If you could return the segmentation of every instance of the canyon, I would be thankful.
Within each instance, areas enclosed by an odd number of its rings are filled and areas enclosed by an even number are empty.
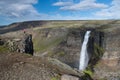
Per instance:
[[[60,80],[60,77],[65,74],[71,75],[80,78],[80,80],[88,80],[86,79],[93,80],[119,80],[120,78],[120,41],[120,21],[118,20],[94,20],[88,21],[84,20],[86,21],[33,21],[14,23],[4,27],[0,27],[0,66],[1,64],[0,71],[1,71],[0,76],[1,80],[5,80],[8,78],[8,80],[12,80],[14,79],[19,80],[23,80],[27,79],[32,80]],[[90,35],[87,47],[87,52],[88,50],[90,60],[88,63],[88,67],[83,72],[79,72],[79,65],[80,55],[82,44],[83,43],[85,34],[87,30],[91,31],[91,35]],[[30,77],[33,73],[37,74]],[[24,77],[23,74],[27,74]],[[17,68],[14,68],[14,64],[15,66]],[[21,71],[19,75],[19,73],[20,69]],[[8,73],[8,77],[5,77],[7,75]],[[29,73],[27,72],[32,71]]]

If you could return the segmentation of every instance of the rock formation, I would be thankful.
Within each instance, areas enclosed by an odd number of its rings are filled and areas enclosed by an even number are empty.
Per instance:
[[[23,34],[22,38],[18,39],[12,39],[7,41],[10,51],[14,52],[27,53],[33,55],[33,51],[34,53],[33,48],[32,35],[30,34],[25,34],[27,33]]]
[[[33,55],[33,48],[32,35],[30,34],[25,34],[21,40],[20,44],[18,46],[18,50],[19,48],[18,52],[23,53],[28,53]]]

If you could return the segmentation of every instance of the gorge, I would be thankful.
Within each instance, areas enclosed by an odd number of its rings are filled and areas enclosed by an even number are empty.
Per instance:
[[[34,23],[28,22],[24,22],[12,24],[0,29],[0,76],[1,80],[14,80],[12,79],[19,80],[27,80],[25,79],[34,80],[60,80],[61,76],[65,74],[71,75],[80,78],[80,80],[88,80],[86,79],[93,80],[119,80],[120,78],[120,41],[120,21],[118,20],[104,20],[96,21],[92,20],[94,21],[38,21]],[[78,72],[79,66],[80,61],[82,61],[80,57],[82,50],[82,44],[83,44],[85,40],[84,38],[86,35],[89,39],[86,43],[87,52],[89,53],[89,63],[87,67],[85,68],[81,68],[85,70],[82,70],[83,74]],[[23,29],[26,29],[28,35],[30,37],[24,37],[23,33]],[[32,56],[28,54],[21,54],[23,53],[30,53],[34,56]],[[83,60],[84,63],[88,63],[85,61]],[[31,43],[33,46],[30,47]],[[91,31],[92,32],[87,32],[87,31]]]

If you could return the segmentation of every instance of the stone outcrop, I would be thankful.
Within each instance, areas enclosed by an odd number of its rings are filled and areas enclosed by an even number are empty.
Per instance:
[[[18,50],[19,48],[18,52],[23,53],[28,53],[33,55],[33,48],[32,35],[31,34],[29,35],[30,34],[25,34],[23,38],[21,40],[20,44],[18,46]]]
[[[26,33],[22,35],[24,36],[20,39],[15,39],[9,40],[7,41],[10,51],[23,53],[27,53],[33,55],[33,48],[32,35],[30,34],[26,34]]]

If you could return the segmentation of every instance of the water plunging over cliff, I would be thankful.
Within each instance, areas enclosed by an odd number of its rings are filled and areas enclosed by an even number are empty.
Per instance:
[[[80,59],[79,66],[79,70],[83,71],[87,66],[88,64],[89,58],[87,50],[87,44],[89,40],[90,34],[91,31],[87,31],[84,37],[84,39],[81,50]]]

